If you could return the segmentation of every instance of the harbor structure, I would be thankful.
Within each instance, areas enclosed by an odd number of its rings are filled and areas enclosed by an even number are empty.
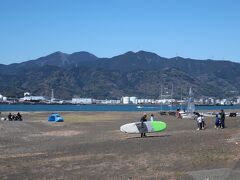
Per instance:
[[[71,100],[72,104],[93,104],[93,99],[91,98],[72,98],[72,102]]]
[[[20,98],[19,101],[20,102],[43,102],[47,100],[45,97],[41,96],[34,96],[30,94],[32,93],[26,92],[24,93],[24,97]]]

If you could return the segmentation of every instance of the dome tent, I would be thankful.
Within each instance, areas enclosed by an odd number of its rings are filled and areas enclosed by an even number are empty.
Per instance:
[[[64,122],[63,116],[62,118],[58,113],[53,113],[48,117],[48,121],[51,122]]]

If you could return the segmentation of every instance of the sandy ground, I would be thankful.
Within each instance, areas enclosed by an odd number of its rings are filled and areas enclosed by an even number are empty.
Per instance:
[[[226,118],[226,129],[214,129],[214,118],[206,118],[207,128],[198,132],[195,121],[186,119],[178,119],[172,116],[161,116],[156,112],[154,112],[156,118],[165,121],[168,125],[168,129],[160,133],[156,133],[148,134],[148,138],[139,138],[139,134],[126,134],[119,131],[120,126],[127,123],[138,121],[142,114],[141,112],[62,112],[61,115],[65,118],[65,122],[61,123],[53,123],[47,122],[48,112],[23,113],[24,122],[18,122],[0,121],[0,179],[93,179],[189,179],[204,180],[239,179],[240,175],[240,118]],[[6,111],[2,116],[8,116]]]

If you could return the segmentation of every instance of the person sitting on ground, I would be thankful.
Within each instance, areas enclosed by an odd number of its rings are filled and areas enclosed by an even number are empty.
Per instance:
[[[17,118],[15,114],[12,114],[12,119],[13,121],[17,121]]]
[[[14,120],[12,119],[13,117],[11,113],[9,113],[8,118],[9,122],[10,121]]]
[[[16,120],[22,121],[22,115],[18,112],[16,118],[18,119]]]
[[[142,127],[141,132],[141,137],[146,137],[146,133],[142,132],[144,131],[144,122],[148,121],[147,120],[147,115],[145,112],[144,114],[141,118],[140,120],[141,124],[141,129]]]

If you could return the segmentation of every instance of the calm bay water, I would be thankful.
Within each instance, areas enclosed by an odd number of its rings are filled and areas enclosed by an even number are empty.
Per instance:
[[[1,104],[0,107],[0,111],[52,111],[50,112],[59,111],[145,111],[160,111],[162,110],[167,111],[171,110],[174,111],[178,108],[180,108],[180,106],[169,106],[163,105],[165,106],[157,105],[31,105],[15,104],[11,105],[5,104]],[[240,105],[235,105],[237,106],[196,106],[196,111],[201,110],[218,110],[225,109],[223,110],[231,109],[240,110]],[[188,109],[187,108],[183,106],[182,108]]]

